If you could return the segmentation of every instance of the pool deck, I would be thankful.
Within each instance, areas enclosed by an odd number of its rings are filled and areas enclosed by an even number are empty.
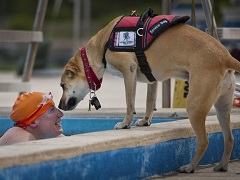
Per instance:
[[[1,168],[13,165],[19,165],[22,163],[35,163],[41,161],[65,158],[70,158],[88,152],[104,151],[112,149],[125,148],[136,146],[144,146],[156,143],[171,140],[169,139],[183,138],[195,136],[187,119],[175,122],[156,124],[154,124],[149,127],[138,128],[133,127],[129,130],[114,130],[103,132],[97,132],[89,134],[73,135],[75,136],[54,139],[42,140],[24,143],[0,148],[0,152]],[[198,168],[196,172],[192,174],[185,174],[174,172],[168,173],[164,175],[156,175],[146,178],[150,180],[171,179],[225,179],[223,180],[232,179],[238,179],[240,176],[240,161],[230,162],[229,171],[225,173],[217,172],[213,172],[213,165],[202,166]],[[65,113],[65,117],[124,117],[125,112],[124,109],[103,109],[100,111],[95,111],[89,112],[85,109],[77,109],[74,111]],[[187,117],[186,109],[161,109],[154,113],[154,117],[169,117],[173,115],[177,115],[177,117]],[[217,122],[214,109],[212,109],[207,118],[206,125],[208,133],[218,132],[220,129]],[[233,108],[231,115],[232,122],[231,125],[233,129],[240,128],[240,122],[239,120],[240,108]],[[10,108],[3,108],[0,112],[1,117],[5,116],[7,117],[10,111]],[[136,117],[141,117],[144,113],[143,109],[137,109]],[[17,147],[18,152],[14,152]],[[63,151],[63,156],[61,155]]]
[[[194,135],[189,122],[187,119],[187,114],[185,109],[170,109],[160,108],[162,103],[159,103],[156,112],[154,112],[154,117],[159,117],[164,118],[175,117],[186,118],[186,120],[181,120],[178,122],[173,122],[154,125],[148,127],[138,128],[134,127],[129,130],[115,130],[103,132],[99,132],[88,134],[75,135],[70,137],[35,141],[9,146],[1,147],[0,152],[1,168],[28,162],[32,163],[40,161],[63,158],[59,155],[59,150],[64,153],[64,157],[71,157],[88,152],[103,151],[109,146],[114,149],[126,147],[150,145],[152,143],[165,141],[176,138],[192,137]],[[124,90],[120,87],[121,92],[114,94],[119,89],[118,85],[123,81],[118,79],[112,79],[107,76],[103,85],[107,86],[102,91],[97,94],[103,107],[97,111],[92,108],[92,111],[88,112],[87,105],[88,99],[87,99],[73,111],[64,112],[64,117],[118,117],[123,118],[125,113],[125,107]],[[193,174],[183,174],[174,172],[164,175],[156,175],[147,179],[218,179],[236,179],[240,178],[240,160],[230,163],[229,171],[225,173],[214,172],[212,165],[201,167]],[[61,92],[59,88],[59,77],[55,76],[51,78],[41,77],[36,76],[32,80],[33,87],[32,90],[45,91],[52,91],[55,96],[55,103],[59,100]],[[9,117],[11,106],[17,95],[10,93],[11,98],[9,98],[9,94],[4,93],[0,95],[1,100],[0,105],[0,117]],[[141,117],[144,115],[145,97],[141,95],[146,93],[141,83],[137,89],[141,91],[136,99],[136,117]],[[211,109],[207,118],[206,124],[208,132],[211,133],[218,132],[220,128],[216,119],[215,110]],[[232,122],[231,125],[233,129],[240,129],[240,108],[233,108],[231,115]],[[13,74],[0,74],[7,78],[5,79],[18,79]],[[158,102],[161,101],[161,88],[159,88],[159,95]],[[48,153],[41,155],[41,151]],[[108,86],[113,82],[113,86]],[[18,147],[18,152],[14,151]],[[169,135],[165,134],[170,131]],[[240,79],[238,75],[236,79]],[[111,93],[107,92],[111,89]]]
[[[169,180],[210,180],[236,180],[240,178],[240,162],[239,160],[237,161],[233,161],[229,164],[229,168],[227,172],[217,172],[213,171],[213,165],[203,166],[204,167],[199,167],[195,173],[189,174],[174,172],[163,175],[156,175],[146,179],[147,180],[160,180],[164,179]]]

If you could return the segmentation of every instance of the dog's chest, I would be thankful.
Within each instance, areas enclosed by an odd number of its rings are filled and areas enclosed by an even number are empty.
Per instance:
[[[106,69],[107,71],[108,72],[113,75],[116,76],[123,78],[123,76],[121,72],[111,65],[112,64],[107,63]]]

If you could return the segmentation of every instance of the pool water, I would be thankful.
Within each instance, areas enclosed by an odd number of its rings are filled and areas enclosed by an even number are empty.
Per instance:
[[[123,118],[62,118],[62,126],[64,131],[64,135],[68,136],[69,135],[79,134],[93,132],[108,130],[112,130],[114,127],[118,122],[122,122]],[[0,118],[0,136],[2,136],[9,128],[13,126],[13,121],[9,118]],[[152,119],[152,124],[155,123],[160,123],[167,122],[176,121],[176,119]],[[135,119],[133,123],[134,124],[135,123],[137,119]]]

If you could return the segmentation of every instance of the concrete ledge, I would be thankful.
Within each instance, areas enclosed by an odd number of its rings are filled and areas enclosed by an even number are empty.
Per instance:
[[[92,107],[92,111],[88,111],[88,109],[77,109],[70,111],[64,111],[64,117],[79,118],[86,118],[84,117],[91,118],[95,117],[99,118],[104,117],[113,118],[111,117],[118,118],[123,118],[125,117],[126,109],[122,108],[102,108],[98,110],[93,109]],[[188,118],[188,115],[185,108],[161,108],[161,109],[157,109],[154,113],[153,117],[162,118],[168,118],[174,114],[181,118]],[[1,107],[0,113],[0,117],[9,117],[11,111],[11,107]],[[136,108],[136,113],[133,117],[143,117],[145,112],[145,108],[138,108],[137,110]],[[240,113],[240,108],[233,108],[232,110],[232,114]],[[210,115],[208,116],[216,115],[215,110],[216,109],[211,109],[208,115]]]
[[[30,91],[30,82],[0,82],[0,92],[26,92]]]
[[[16,177],[33,178],[32,175],[36,173],[35,179],[49,178],[56,179],[66,177],[74,179],[107,179],[111,178],[118,179],[139,179],[158,174],[174,171],[182,165],[188,163],[193,155],[195,150],[195,140],[193,131],[188,120],[178,120],[180,121],[156,124],[149,127],[134,127],[128,130],[114,130],[76,135],[67,137],[27,142],[9,146],[2,146],[0,149],[0,179],[8,177],[13,180]],[[202,164],[219,162],[223,151],[223,141],[219,126],[215,116],[208,116],[206,123],[207,131],[209,135],[210,142],[209,146],[210,148],[203,159]],[[240,118],[236,115],[231,115],[231,126],[233,130],[235,139],[234,148],[231,159],[240,159]]]
[[[41,31],[30,31],[12,30],[0,30],[0,42],[4,42],[21,43],[39,42],[42,42],[43,40],[43,35]]]

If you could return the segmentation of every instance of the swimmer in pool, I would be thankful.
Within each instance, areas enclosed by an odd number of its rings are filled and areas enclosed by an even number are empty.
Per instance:
[[[61,124],[61,120],[63,113],[59,109],[55,107],[55,103],[54,103],[52,93],[34,92],[26,93],[19,96],[16,100],[12,108],[12,113],[11,111],[10,117],[15,123],[13,127],[6,131],[4,135],[0,139],[0,145],[9,145],[21,142],[43,139],[59,137],[63,136],[63,130]]]

